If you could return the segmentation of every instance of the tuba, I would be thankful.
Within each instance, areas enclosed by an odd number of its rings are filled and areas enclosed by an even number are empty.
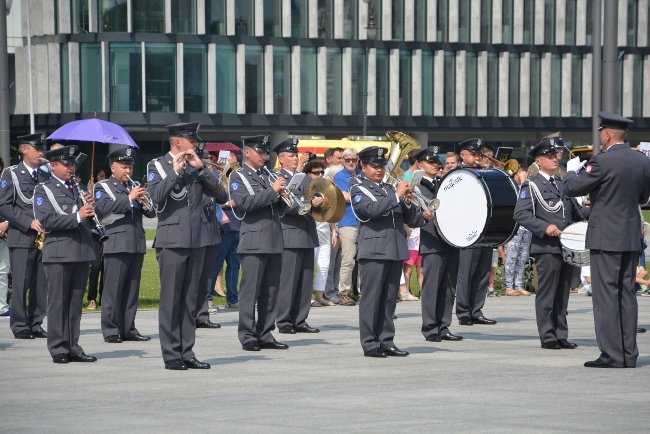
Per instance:
[[[389,161],[386,173],[383,179],[383,183],[389,183],[393,185],[396,185],[401,177],[401,171],[400,164],[412,150],[421,149],[419,142],[410,136],[404,133],[396,131],[386,131],[386,137],[392,142],[389,157]]]

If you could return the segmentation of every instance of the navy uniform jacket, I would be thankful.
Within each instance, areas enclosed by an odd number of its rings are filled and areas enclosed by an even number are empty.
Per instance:
[[[46,235],[42,255],[43,263],[56,263],[87,262],[96,260],[96,256],[91,233],[91,217],[78,223],[77,211],[83,205],[76,189],[72,192],[56,178],[52,179],[36,186],[34,193],[34,215],[41,223],[45,229]]]
[[[415,224],[419,214],[415,206],[406,206],[402,201],[398,200],[393,185],[384,184],[383,188],[361,174],[357,178],[353,177],[349,180],[352,209],[360,222],[358,233],[358,259],[401,260],[407,260],[409,256],[407,241],[404,228],[405,223],[410,226]]]
[[[589,208],[580,207],[565,194],[561,194],[564,188],[562,181],[556,180],[558,190],[539,173],[522,184],[514,212],[514,220],[534,234],[531,242],[530,253],[534,254],[545,253],[562,254],[560,237],[546,235],[545,231],[551,223],[562,230],[574,222],[583,220],[589,216]],[[532,196],[529,183],[534,183],[540,191],[543,199],[548,206],[554,206],[561,200],[564,205],[564,212],[560,209],[554,213],[546,211],[538,202],[536,197]]]
[[[206,241],[202,239],[203,234],[202,227],[208,220],[203,207],[203,195],[216,196],[222,187],[217,177],[207,169],[200,172],[186,163],[186,168],[178,174],[174,173],[171,152],[148,163],[148,191],[157,207],[158,215],[158,226],[153,248],[198,248],[206,246]]]
[[[434,223],[434,219],[425,222],[420,231],[420,243],[419,252],[421,255],[431,253],[442,253],[448,251],[449,247],[443,240],[438,233]],[[436,197],[435,191],[437,187],[437,180],[432,181],[426,178],[422,178],[421,184],[416,187],[421,194],[428,199],[432,199]]]
[[[203,207],[205,215],[206,215],[207,223],[202,225],[202,229],[203,233],[202,238],[204,246],[216,246],[221,240],[221,226],[217,219],[216,208],[217,204],[225,204],[228,200],[228,194],[225,188],[220,188],[214,198],[206,195],[203,196]]]
[[[285,211],[286,204],[272,188],[272,184],[266,175],[262,174],[261,177],[249,166],[245,163],[242,168],[232,172],[230,176],[230,197],[236,205],[233,211],[237,217],[242,218],[240,229],[240,239],[237,254],[281,254],[284,248],[280,213]]]
[[[34,190],[37,185],[25,164],[21,162],[20,164],[5,169],[2,173],[2,177],[0,181],[0,215],[9,221],[9,229],[7,237],[7,243],[10,248],[35,248],[36,231],[30,229],[30,224],[34,220],[33,201]],[[50,179],[50,173],[38,167],[37,170],[39,182],[44,182]]]
[[[286,208],[282,217],[281,222],[284,244],[284,248],[314,248],[318,246],[318,236],[315,222],[311,216],[311,212],[301,216],[299,213],[299,206],[295,205],[290,208]],[[307,175],[300,186],[293,191],[294,195],[300,199],[303,203],[308,203],[305,199],[305,195],[312,179]],[[287,185],[293,175],[285,169],[281,169],[277,175],[284,177],[287,181]]]
[[[108,180],[100,181],[94,185],[95,207],[103,217],[112,214],[123,214],[123,217],[105,227],[108,238],[103,245],[103,254],[126,253],[137,253],[142,254],[146,253],[145,233],[142,222],[143,214],[150,218],[156,217],[155,209],[146,213],[137,200],[130,201],[128,189],[119,181],[112,175]]]
[[[650,196],[650,160],[642,153],[632,150],[628,144],[621,143],[610,146],[607,151],[593,156],[584,170],[577,174],[572,171],[567,173],[564,182],[565,193],[571,196],[581,196],[589,194],[592,208],[586,238],[586,248],[591,249],[618,252],[638,251],[641,247],[641,223],[638,205],[646,203]]]

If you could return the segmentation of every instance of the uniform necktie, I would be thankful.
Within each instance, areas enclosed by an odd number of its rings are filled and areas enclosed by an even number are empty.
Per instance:
[[[72,181],[66,181],[65,184],[66,186],[73,195],[74,195],[74,191],[73,186],[71,182]]]
[[[259,178],[263,179],[262,174],[260,169],[257,169],[256,172],[259,177]]]
[[[130,193],[131,192],[130,185],[127,183],[123,183],[124,188]]]
[[[550,183],[556,188],[557,188],[557,184],[555,179],[552,175],[549,179]]]
[[[36,184],[38,184],[38,175],[37,170],[33,170],[35,171],[32,171],[32,177]]]

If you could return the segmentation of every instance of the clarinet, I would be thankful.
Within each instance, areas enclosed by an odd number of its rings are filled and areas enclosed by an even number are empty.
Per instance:
[[[96,228],[100,235],[99,241],[103,243],[108,239],[108,235],[106,235],[105,228],[101,223],[95,213],[92,219],[95,224]],[[88,205],[88,202],[85,197],[84,192],[79,182],[73,177],[74,181],[73,181],[83,205]]]

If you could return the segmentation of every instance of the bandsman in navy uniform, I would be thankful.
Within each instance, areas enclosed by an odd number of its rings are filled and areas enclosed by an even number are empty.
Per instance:
[[[51,179],[37,185],[34,191],[34,217],[42,223],[46,235],[42,255],[49,296],[49,308],[47,325],[48,331],[47,342],[49,351],[55,363],[82,362],[95,362],[96,358],[85,354],[78,342],[79,338],[83,299],[89,272],[90,261],[96,258],[91,233],[91,220],[95,215],[94,198],[73,180],[76,170],[78,150],[76,146],[65,146],[45,153],[45,158],[51,161]],[[80,193],[84,194],[86,205]]]
[[[419,213],[416,207],[406,203],[410,191],[408,182],[402,181],[395,187],[383,183],[387,161],[385,157],[386,149],[374,146],[358,152],[362,173],[357,177],[351,178],[349,182],[352,208],[359,222],[358,247],[357,257],[359,264],[360,277],[363,284],[363,293],[359,305],[360,340],[366,357],[408,356],[408,352],[400,350],[394,343],[395,328],[393,321],[403,264],[409,256],[404,224],[414,225]]]
[[[523,182],[514,213],[514,220],[533,233],[530,250],[530,254],[534,257],[539,279],[535,301],[537,324],[542,349],[574,349],[578,345],[568,341],[567,310],[573,266],[563,260],[562,249],[559,238],[563,229],[575,222],[583,220],[588,217],[589,209],[581,207],[565,194],[562,182],[553,175],[558,170],[558,155],[555,138],[548,138],[535,146],[529,154],[534,159],[539,171],[531,178]]]
[[[277,312],[277,324],[279,332],[284,334],[307,333],[316,333],[320,331],[310,326],[306,322],[310,309],[314,275],[314,250],[318,245],[318,236],[315,223],[310,212],[300,216],[298,204],[294,204],[291,208],[286,209],[281,220],[283,233],[284,251],[282,255],[282,266],[279,291],[276,304]],[[276,146],[274,150],[277,154],[281,169],[277,174],[285,179],[287,185],[298,169],[298,138],[288,138]],[[292,193],[305,204],[305,195],[311,181],[310,177],[306,176],[301,184]],[[323,198],[314,197],[308,205],[315,207],[322,205]]]
[[[458,267],[458,249],[448,245],[440,238],[434,225],[433,214],[424,212],[424,225],[420,230],[420,243],[419,252],[422,257],[423,280],[421,297],[422,313],[422,326],[421,330],[426,340],[431,342],[450,341],[461,341],[463,337],[452,334],[449,330],[455,296]],[[420,166],[425,172],[419,186],[414,187],[426,198],[431,199],[436,198],[438,183],[436,178],[440,162],[437,147],[428,147],[414,155]]]
[[[592,209],[586,236],[586,248],[590,249],[591,272],[595,328],[597,341],[601,354],[596,360],[586,362],[584,367],[609,368],[634,368],[639,354],[636,341],[638,310],[634,287],[641,242],[641,223],[638,205],[647,203],[650,197],[650,160],[643,154],[631,149],[626,141],[628,127],[633,121],[612,113],[601,111],[600,140],[606,150],[592,157],[584,170],[580,171],[581,165],[568,165],[565,186],[566,194],[574,197],[589,194]]]
[[[478,247],[459,250],[459,262],[458,269],[464,271],[458,273],[456,288],[456,315],[460,325],[469,326],[475,324],[494,325],[497,321],[484,317],[482,310],[486,299],[493,252],[493,248],[483,247]],[[480,148],[485,144],[482,139],[474,138],[459,143],[460,155],[462,162],[459,167],[482,168],[479,162],[482,153]]]
[[[205,218],[203,206],[203,195],[216,196],[222,187],[218,179],[204,164],[195,151],[201,139],[198,134],[199,123],[183,123],[165,126],[169,131],[170,152],[148,163],[148,191],[158,211],[158,226],[153,246],[156,250],[159,265],[161,288],[159,318],[159,329],[160,341],[165,368],[173,370],[208,369],[210,365],[197,360],[193,351],[196,329],[195,319],[199,281],[205,258],[205,247],[201,225]]]
[[[20,141],[19,152],[22,156],[22,160],[18,165],[9,167],[4,170],[0,182],[0,213],[9,223],[7,238],[13,275],[12,301],[10,311],[10,327],[15,337],[21,339],[47,338],[47,334],[41,326],[46,313],[47,299],[47,291],[42,262],[42,255],[35,242],[38,234],[42,234],[44,230],[40,221],[33,215],[33,195],[36,184],[49,180],[49,172],[41,168],[42,159],[45,148],[45,133],[36,133],[18,137]]]
[[[153,207],[147,208],[143,206],[146,190],[138,185],[134,185],[131,179],[136,151],[130,147],[122,147],[108,154],[112,175],[106,180],[94,184],[95,207],[101,215],[120,214],[124,216],[105,227],[108,238],[103,245],[104,267],[104,287],[102,299],[101,326],[104,340],[109,343],[119,343],[123,341],[149,341],[150,337],[141,335],[135,326],[135,320],[139,295],[141,274],[146,248],[145,233],[142,222],[143,215],[149,218],[155,217],[156,213]]]
[[[276,341],[272,334],[275,327],[276,312],[275,308],[280,280],[280,270],[282,266],[283,238],[280,217],[286,207],[285,201],[280,198],[285,195],[286,180],[280,176],[274,181],[270,179],[264,164],[269,151],[269,136],[248,136],[242,138],[244,148],[245,162],[241,168],[231,173],[229,180],[230,184],[230,198],[236,205],[233,212],[237,218],[241,219],[240,240],[237,252],[241,258],[242,278],[240,284],[240,298],[238,336],[244,351],[260,351],[260,349],[288,349],[287,345]],[[254,313],[257,302],[257,319]]]

